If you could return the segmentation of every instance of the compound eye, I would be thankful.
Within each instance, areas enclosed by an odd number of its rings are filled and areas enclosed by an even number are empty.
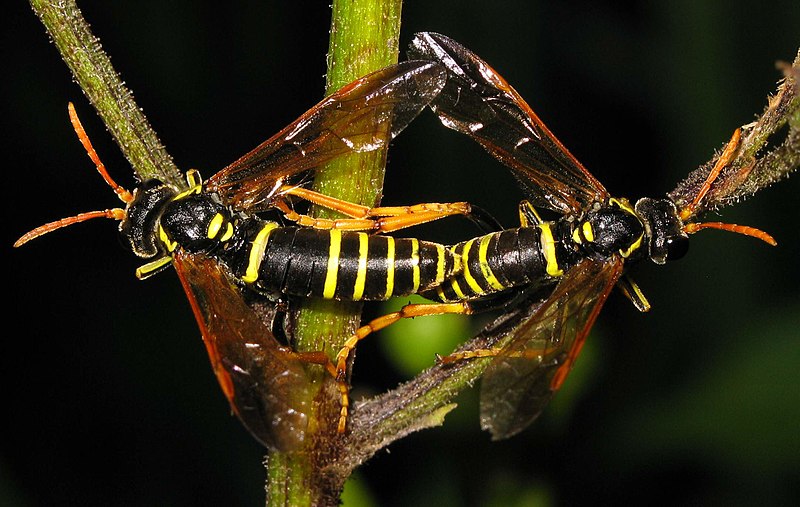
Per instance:
[[[667,260],[676,260],[684,257],[688,250],[689,246],[689,240],[687,236],[675,236],[666,240],[665,244],[667,251]]]

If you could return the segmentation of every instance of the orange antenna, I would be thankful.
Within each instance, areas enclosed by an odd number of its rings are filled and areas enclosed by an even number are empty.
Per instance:
[[[759,229],[747,226],[717,222],[709,222],[705,223],[689,223],[684,226],[684,231],[689,234],[692,234],[703,229],[710,228],[724,230],[749,236],[759,239],[773,246],[777,245],[776,240],[769,234]]]
[[[62,219],[42,225],[25,234],[16,241],[13,246],[18,247],[33,239],[50,232],[73,224],[96,218],[108,218],[122,221],[126,216],[125,210],[118,208],[104,210],[81,213],[75,216]],[[81,143],[100,174],[121,200],[127,204],[133,201],[133,196],[130,192],[119,185],[111,178],[92,145],[79,119],[71,101],[68,105],[69,116],[74,129]]]
[[[734,157],[739,147],[741,139],[741,129],[737,128],[734,132],[717,161],[692,202],[680,212],[680,218],[685,221],[694,214],[701,201],[706,195],[724,167],[728,165]]]
[[[128,191],[116,183],[110,176],[107,171],[105,166],[100,159],[92,145],[78,117],[73,104],[70,102],[68,105],[69,116],[74,129],[81,143],[84,147],[89,157],[95,164],[98,171],[105,181],[114,191],[121,200],[127,204],[133,200],[133,195]]]
[[[702,199],[706,196],[714,182],[725,167],[730,164],[739,148],[741,140],[741,128],[737,128],[729,141],[692,202],[680,212],[680,218],[685,221],[695,213]],[[759,239],[773,246],[777,245],[775,239],[766,232],[753,227],[717,222],[708,222],[704,223],[685,223],[683,230],[690,235],[703,229],[712,228],[742,234]]]
[[[126,217],[125,210],[118,208],[105,210],[81,213],[75,216],[62,219],[42,225],[32,230],[25,234],[16,241],[13,246],[18,247],[33,239],[57,229],[95,218],[109,218],[117,220],[122,220]]]

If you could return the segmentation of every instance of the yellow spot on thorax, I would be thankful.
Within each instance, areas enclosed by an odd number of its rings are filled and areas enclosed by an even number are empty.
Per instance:
[[[586,221],[582,225],[582,230],[583,236],[586,240],[590,242],[594,242],[594,234],[592,226],[590,222]]]
[[[225,218],[221,213],[217,213],[212,219],[209,223],[207,233],[207,237],[210,239],[214,239],[219,233],[222,227],[225,223]]]

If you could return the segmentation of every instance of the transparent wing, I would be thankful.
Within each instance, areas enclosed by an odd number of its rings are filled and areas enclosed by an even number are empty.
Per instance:
[[[566,273],[553,292],[530,317],[519,324],[511,334],[511,339],[490,365],[482,379],[480,416],[482,428],[490,432],[495,439],[507,438],[526,428],[540,413],[558,389],[573,365],[598,314],[613,287],[622,273],[623,263],[619,260],[609,262],[589,258],[584,260]]]
[[[173,261],[190,302],[201,331],[214,372],[233,411],[256,439],[271,450],[288,451],[297,449],[304,440],[308,419],[305,401],[309,383],[303,365],[278,344],[270,329],[244,301],[236,287],[232,284],[221,265],[211,258],[179,253]]]
[[[537,206],[554,210],[563,214],[580,211],[590,203],[605,200],[608,196],[607,191],[560,142],[541,121],[530,107],[508,83],[482,59],[465,47],[443,35],[429,32],[415,34],[408,51],[409,59],[424,59],[442,63],[447,69],[447,82],[441,93],[431,102],[431,106],[445,126],[465,134],[479,143],[494,156],[510,168],[527,192],[530,200]]]
[[[349,152],[367,152],[381,148],[402,131],[442,89],[446,79],[444,70],[439,63],[425,61],[407,61],[376,71],[345,86],[323,100],[278,133],[210,178],[206,185],[209,190],[218,192],[224,202],[240,211],[259,211],[269,207],[269,200],[277,184],[290,177],[316,168],[326,162]]]

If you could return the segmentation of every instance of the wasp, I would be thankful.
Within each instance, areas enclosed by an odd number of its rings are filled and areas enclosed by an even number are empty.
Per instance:
[[[404,318],[447,313],[469,314],[510,305],[528,305],[529,309],[497,348],[461,351],[440,359],[445,363],[479,357],[492,357],[481,383],[481,424],[496,440],[509,437],[524,429],[536,418],[563,383],[612,289],[618,286],[640,311],[648,311],[650,305],[625,268],[645,258],[659,265],[683,257],[688,249],[688,235],[710,227],[752,236],[775,246],[775,240],[765,232],[751,227],[714,222],[698,223],[694,218],[726,196],[711,189],[715,182],[721,183],[720,173],[736,155],[742,133],[737,129],[703,182],[691,188],[694,195],[675,193],[665,198],[642,198],[634,202],[614,196],[564,147],[522,98],[495,70],[470,50],[442,34],[425,32],[414,35],[408,53],[410,59],[438,62],[447,69],[447,84],[429,105],[445,126],[469,136],[512,171],[527,197],[519,206],[520,227],[493,232],[449,247],[462,267],[446,281],[421,295],[439,303],[409,305],[364,325],[347,341],[338,356],[337,367],[341,373],[354,346],[372,332]],[[745,180],[749,167],[726,175],[728,182]],[[561,217],[548,222],[542,219],[536,207],[556,212]]]
[[[186,172],[188,189],[181,189],[157,180],[143,182],[130,192],[113,181],[90,142],[71,103],[68,111],[75,131],[100,174],[126,207],[85,213],[43,225],[20,237],[15,247],[56,229],[95,218],[110,218],[120,221],[119,230],[124,242],[138,256],[148,261],[135,272],[142,280],[171,265],[177,271],[196,318],[217,380],[233,411],[254,437],[268,448],[284,451],[296,449],[303,443],[308,422],[308,380],[303,363],[330,364],[325,353],[297,353],[279,343],[267,318],[286,295],[354,300],[380,300],[425,290],[444,282],[456,269],[454,256],[439,244],[368,233],[387,232],[449,215],[470,212],[467,203],[421,204],[416,206],[369,208],[318,194],[291,181],[346,153],[371,151],[385,146],[414,119],[444,86],[446,74],[441,64],[420,60],[392,65],[356,80],[326,98],[268,140],[203,182],[196,170]],[[305,200],[346,214],[344,219],[317,219],[294,211],[292,198]],[[248,299],[251,293],[275,304],[266,311],[255,310]],[[261,218],[258,213],[277,211],[294,226]]]

